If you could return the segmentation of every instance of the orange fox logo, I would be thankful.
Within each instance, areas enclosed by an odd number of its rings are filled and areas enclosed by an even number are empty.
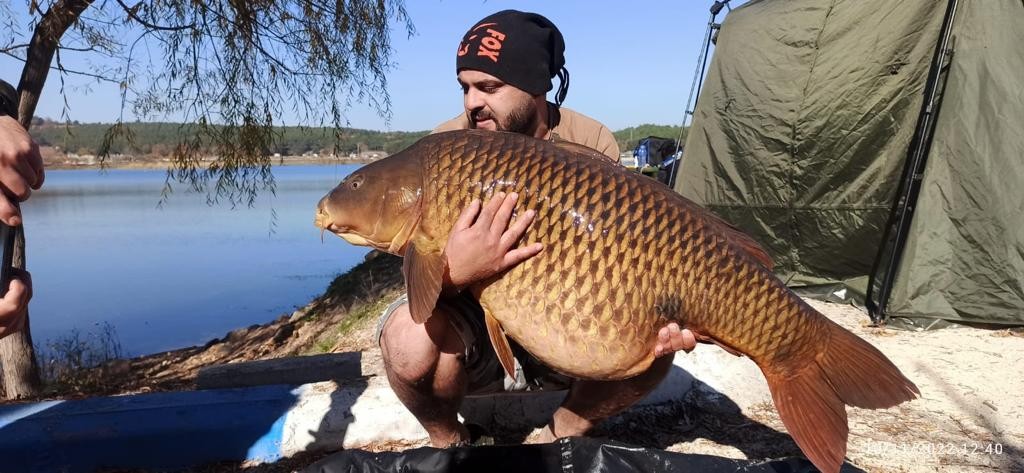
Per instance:
[[[506,35],[499,31],[488,27],[498,25],[495,23],[485,23],[474,28],[474,32],[486,27],[482,35],[477,51],[477,56],[483,56],[487,57],[496,63],[498,62],[503,41],[506,39]],[[480,34],[473,34],[460,44],[457,54],[459,56],[463,56],[469,52],[470,44],[480,36]]]

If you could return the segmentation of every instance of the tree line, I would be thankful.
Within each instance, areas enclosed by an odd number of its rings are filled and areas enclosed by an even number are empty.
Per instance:
[[[673,139],[681,141],[680,145],[684,144],[689,126],[684,129],[682,126],[669,125],[642,124],[637,126],[627,128],[613,132],[613,134],[619,146],[621,152],[632,152],[639,141],[650,136]]]
[[[263,150],[265,155],[297,156],[310,153],[346,155],[370,150],[394,153],[406,147],[427,134],[427,131],[405,132],[387,132],[350,128],[337,129],[324,127],[274,127],[275,138],[272,145]],[[164,123],[125,123],[129,132],[119,134],[109,141],[109,153],[114,154],[166,157],[170,155],[183,136],[192,136],[194,124]],[[111,124],[81,124],[44,121],[33,129],[34,138],[42,146],[58,147],[66,153],[97,155],[100,151]],[[215,149],[212,145],[200,146],[199,153],[213,154]]]
[[[303,127],[278,127],[274,129],[276,136],[272,146],[264,150],[267,155],[297,156],[310,153],[346,155],[366,151],[383,151],[389,154],[399,151],[426,135],[430,131],[378,131],[353,128]],[[130,132],[118,134],[109,143],[109,153],[116,154],[165,157],[170,155],[182,137],[192,135],[194,124],[167,123],[139,123],[125,123]],[[77,122],[68,123],[37,119],[32,133],[40,145],[60,148],[63,152],[82,155],[99,153],[111,124],[85,124]],[[677,139],[687,136],[680,126],[643,124],[613,132],[621,152],[631,152],[640,140],[649,136]],[[212,153],[215,147],[211,146],[201,148],[201,152]]]

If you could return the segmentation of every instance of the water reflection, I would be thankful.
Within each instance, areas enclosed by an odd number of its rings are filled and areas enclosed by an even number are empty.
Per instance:
[[[208,206],[205,195],[186,192],[182,185],[161,208],[157,208],[166,173],[162,170],[48,171],[45,186],[23,205],[28,243],[28,267],[33,276],[35,294],[31,307],[33,335],[38,343],[77,328],[83,332],[106,320],[115,326],[125,350],[131,354],[143,354],[202,343],[235,328],[268,321],[303,304],[322,292],[333,277],[357,263],[365,252],[334,237],[322,240],[312,222],[317,201],[358,165],[276,167],[277,193],[262,193],[253,207]]]

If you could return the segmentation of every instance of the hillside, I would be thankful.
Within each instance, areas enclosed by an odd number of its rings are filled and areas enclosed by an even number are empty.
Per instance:
[[[667,125],[644,124],[633,127],[630,127],[613,132],[615,138],[619,145],[620,151],[625,152],[631,152],[639,141],[644,138],[651,136],[680,140],[684,142],[686,138],[688,129],[681,131],[681,126]]]
[[[324,155],[335,154],[345,156],[370,151],[382,151],[387,154],[400,151],[425,135],[430,131],[395,131],[389,132],[350,128],[335,129],[327,127],[283,127],[278,129],[274,149],[267,150],[269,155],[298,156],[315,154]],[[32,129],[34,138],[43,148],[49,148],[48,154],[97,155],[111,124],[100,123],[66,123],[41,119],[35,122]],[[109,152],[114,155],[126,155],[155,160],[168,157],[183,136],[189,135],[191,125],[174,123],[126,123],[130,133],[130,139],[120,138],[113,140]],[[645,124],[615,131],[614,135],[621,151],[631,151],[639,140],[648,136],[655,136],[677,139],[680,135],[680,126]]]
[[[338,129],[338,137],[332,128],[281,127],[277,130],[276,148],[268,150],[268,154],[279,154],[283,156],[296,156],[309,153],[330,154],[337,148],[337,154],[347,155],[371,150],[392,153],[402,149],[428,133],[427,131],[404,132],[386,132],[349,128]],[[132,135],[130,139],[119,138],[113,141],[110,148],[110,153],[139,156],[167,157],[181,138],[190,134],[191,125],[172,123],[127,123]],[[33,126],[33,136],[40,145],[58,148],[68,153],[83,155],[96,155],[111,124],[86,124],[43,121]]]

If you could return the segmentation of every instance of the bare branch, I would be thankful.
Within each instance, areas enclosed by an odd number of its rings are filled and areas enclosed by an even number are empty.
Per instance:
[[[167,26],[157,25],[142,19],[137,15],[137,11],[143,4],[140,2],[133,7],[129,7],[121,0],[117,0],[117,3],[122,7],[129,17],[142,25],[148,29],[152,30],[167,31],[176,31],[191,30],[195,28],[195,23],[181,26]]]
[[[120,82],[99,74],[70,69],[63,67],[51,66],[47,69],[54,71],[59,71],[71,75],[77,75],[96,79],[100,81],[116,84],[120,84]],[[0,51],[0,53],[12,58],[20,62],[25,63],[26,59],[23,58],[5,51]],[[63,47],[58,49],[64,49]]]
[[[26,44],[20,44],[7,46],[2,48],[0,48],[0,53],[8,53],[15,50],[28,48],[29,44],[25,43]]]

